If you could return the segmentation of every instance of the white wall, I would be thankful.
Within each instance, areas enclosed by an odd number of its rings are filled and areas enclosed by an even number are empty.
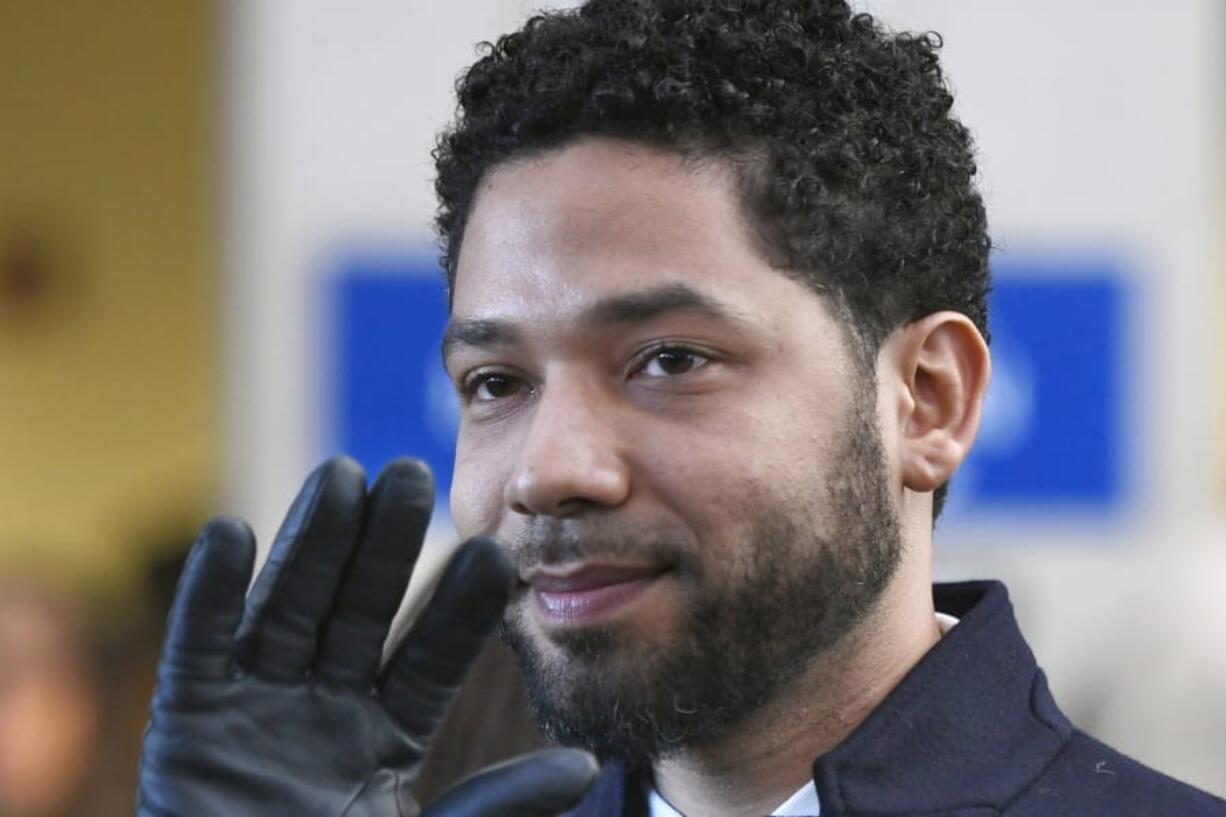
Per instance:
[[[1205,715],[1211,708],[1226,720],[1226,592],[1226,531],[1220,495],[1222,455],[1212,450],[1222,338],[1213,321],[1223,307],[1220,247],[1214,232],[1221,223],[1222,6],[1214,0],[924,0],[876,0],[864,4],[897,28],[936,29],[946,37],[944,63],[954,82],[960,115],[977,135],[989,210],[997,242],[1007,247],[1123,250],[1143,294],[1139,339],[1129,361],[1139,388],[1125,397],[1136,404],[1139,500],[1121,520],[1105,527],[1055,520],[942,531],[937,570],[942,576],[993,575],[1007,577],[1036,650],[1074,717],[1126,750],[1221,793],[1226,791],[1226,724]],[[473,43],[514,28],[530,4],[514,0],[360,0],[342,5],[322,0],[231,0],[229,11],[227,202],[230,334],[228,511],[250,517],[265,540],[318,452],[322,384],[310,350],[318,338],[310,295],[331,246],[353,240],[402,246],[426,244],[434,205],[429,154],[435,134],[450,117],[452,79],[474,56]]]

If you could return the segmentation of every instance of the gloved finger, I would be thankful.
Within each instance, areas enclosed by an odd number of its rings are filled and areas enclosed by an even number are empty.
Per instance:
[[[235,634],[243,615],[244,601],[254,562],[256,550],[255,538],[249,527],[241,520],[218,518],[206,524],[189,555],[180,578],[168,619],[168,626],[161,664],[162,672],[189,674],[198,677],[222,678],[230,673]]]
[[[343,578],[332,614],[324,631],[316,667],[316,678],[339,684],[370,686],[377,675],[384,641],[407,586],[414,565],[421,549],[434,501],[433,479],[428,468],[417,460],[401,459],[388,464],[375,482],[370,492],[361,536]]]
[[[455,694],[487,638],[497,624],[509,599],[515,572],[508,558],[494,541],[486,538],[474,538],[460,547],[445,569],[432,598],[404,639],[397,647],[384,673],[381,694],[385,706],[418,745],[428,744]]]
[[[275,680],[303,679],[313,663],[322,622],[331,607],[341,575],[359,533],[365,501],[365,476],[360,466],[350,458],[338,457],[323,464],[309,476],[285,519],[247,601],[247,614],[240,628],[240,661],[248,671]]]
[[[451,788],[424,812],[420,817],[499,817],[512,814],[518,817],[555,817],[577,805],[596,779],[599,769],[596,759],[589,753],[574,749],[550,749],[516,758],[481,771]]]

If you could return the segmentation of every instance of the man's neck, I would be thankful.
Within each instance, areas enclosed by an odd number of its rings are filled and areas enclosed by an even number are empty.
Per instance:
[[[852,632],[734,732],[720,743],[668,758],[654,767],[656,789],[682,814],[727,817],[768,814],[810,780],[813,760],[841,743],[889,693],[940,638],[932,606],[930,587],[924,586],[923,596],[905,588],[912,583],[894,582],[883,596],[877,608]]]

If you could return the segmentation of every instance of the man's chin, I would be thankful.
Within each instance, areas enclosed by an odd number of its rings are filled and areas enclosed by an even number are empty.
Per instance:
[[[503,629],[503,640],[520,656],[521,664],[529,666],[553,679],[559,679],[581,667],[598,668],[606,671],[623,662],[633,664],[641,655],[644,646],[641,639],[636,637],[623,622],[594,624],[562,628],[543,627],[531,614],[524,615],[508,616]]]
[[[518,656],[527,694],[541,732],[554,743],[588,749],[604,760],[619,758],[651,761],[664,754],[660,731],[647,714],[659,704],[652,696],[658,658],[625,641],[616,627],[587,627],[563,632],[526,634],[507,628],[503,635]]]

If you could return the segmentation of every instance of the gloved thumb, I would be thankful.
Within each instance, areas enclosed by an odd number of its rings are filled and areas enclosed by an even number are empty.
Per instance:
[[[420,817],[504,817],[509,814],[521,817],[553,817],[577,805],[595,780],[599,770],[598,762],[590,753],[574,749],[549,749],[519,757],[481,770],[450,789],[424,812]]]

